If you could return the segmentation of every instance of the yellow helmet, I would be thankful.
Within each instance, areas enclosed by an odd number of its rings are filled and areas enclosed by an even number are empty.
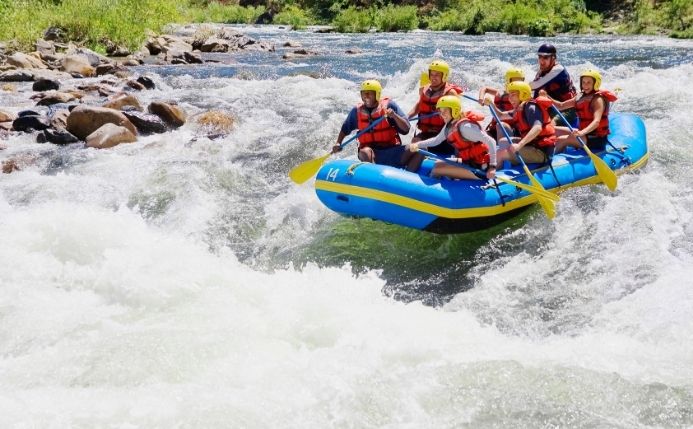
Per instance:
[[[580,75],[580,78],[585,77],[592,77],[594,80],[594,90],[596,91],[600,89],[602,79],[601,74],[596,70],[592,69],[588,69],[583,71]]]
[[[371,79],[372,80],[367,80],[363,82],[360,87],[360,91],[375,91],[375,97],[376,101],[380,101],[381,91],[382,91],[382,87],[379,81]]]
[[[428,68],[429,73],[433,71],[441,72],[443,76],[442,77],[442,82],[447,82],[448,74],[449,76],[450,69],[449,65],[444,61],[440,60],[436,60],[431,62]]]
[[[520,78],[523,80],[525,79],[525,75],[523,70],[519,68],[511,68],[506,71],[505,76],[505,83],[506,85],[510,83],[512,79],[516,78]]]
[[[462,105],[460,99],[456,96],[451,95],[447,95],[440,98],[436,104],[436,108],[450,108],[453,119],[457,119],[461,117]]]
[[[526,101],[531,98],[532,92],[530,85],[526,82],[522,81],[514,81],[506,85],[506,91],[509,93],[514,91],[518,92],[519,98],[521,102]]]

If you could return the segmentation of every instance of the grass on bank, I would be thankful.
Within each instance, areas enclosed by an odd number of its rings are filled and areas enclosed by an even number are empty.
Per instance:
[[[545,36],[565,32],[582,33],[601,29],[602,17],[596,13],[587,10],[583,0],[432,0],[419,8],[413,5],[395,6],[395,0],[363,1],[370,7],[356,8],[349,1],[305,0],[273,0],[269,3],[273,16],[273,23],[300,28],[314,24],[332,24],[337,32],[407,31],[419,28],[460,31],[470,34],[482,34],[489,31]],[[67,39],[82,43],[103,53],[106,38],[132,49],[140,48],[149,31],[160,33],[168,23],[204,22],[227,23],[253,23],[267,11],[263,2],[258,1],[256,6],[239,6],[235,0],[151,0],[0,0],[0,13],[3,23],[0,27],[0,41],[12,41],[15,48],[29,50],[48,27],[59,27],[65,30]],[[693,0],[659,0],[654,7],[651,0],[632,0],[632,10],[627,11],[630,23],[620,26],[623,33],[655,33],[665,28],[670,30],[673,37],[693,38]]]

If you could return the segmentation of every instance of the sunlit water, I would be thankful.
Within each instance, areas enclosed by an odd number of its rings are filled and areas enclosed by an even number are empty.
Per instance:
[[[693,427],[693,193],[691,183],[693,124],[693,42],[660,38],[559,37],[552,40],[573,77],[586,66],[601,69],[605,88],[622,88],[614,110],[636,112],[645,119],[652,160],[640,173],[620,177],[616,194],[598,186],[565,191],[553,223],[536,209],[498,228],[478,234],[439,236],[367,220],[344,219],[321,206],[310,183],[297,187],[286,176],[291,167],[328,151],[349,108],[358,100],[358,81],[375,76],[406,111],[415,103],[419,74],[434,57],[446,58],[454,68],[452,78],[475,91],[481,85],[498,85],[507,66],[519,65],[531,76],[540,39],[499,35],[472,37],[449,33],[334,35],[266,27],[241,29],[251,36],[277,44],[291,39],[320,54],[289,62],[281,59],[283,51],[234,55],[232,64],[139,68],[154,79],[158,89],[138,94],[143,104],[155,99],[176,99],[189,114],[224,108],[239,117],[236,129],[224,139],[208,140],[192,121],[181,129],[108,150],[40,145],[29,135],[11,136],[0,160],[16,157],[33,160],[28,167],[0,179],[0,428],[349,427],[423,428],[452,427]],[[29,105],[30,84],[18,84],[16,93],[0,93],[0,107],[15,112]],[[362,54],[346,55],[347,48],[360,48]],[[354,156],[354,146],[339,156]]]

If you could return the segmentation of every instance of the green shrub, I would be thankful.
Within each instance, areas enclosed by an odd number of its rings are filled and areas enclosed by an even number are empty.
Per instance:
[[[303,28],[308,25],[314,24],[316,21],[309,13],[295,5],[290,5],[274,16],[273,21],[274,24],[278,24],[291,25],[295,29]]]
[[[253,6],[244,7],[232,4],[223,4],[215,2],[211,2],[199,7],[190,7],[187,11],[186,16],[190,21],[198,23],[205,22],[235,24],[233,23],[248,24],[254,23],[261,14],[265,12],[264,6],[253,7]]]
[[[347,33],[359,33],[368,32],[373,25],[374,21],[370,10],[358,10],[354,7],[350,7],[340,11],[335,17],[332,22],[332,24],[336,31]]]
[[[416,6],[398,6],[388,5],[378,11],[376,25],[380,31],[386,32],[405,31],[409,31],[417,28],[419,23]]]

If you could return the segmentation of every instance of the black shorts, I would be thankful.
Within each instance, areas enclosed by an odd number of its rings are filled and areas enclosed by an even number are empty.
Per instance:
[[[604,151],[608,142],[608,137],[599,137],[595,136],[587,135],[585,140],[584,140],[590,150],[595,151]]]

